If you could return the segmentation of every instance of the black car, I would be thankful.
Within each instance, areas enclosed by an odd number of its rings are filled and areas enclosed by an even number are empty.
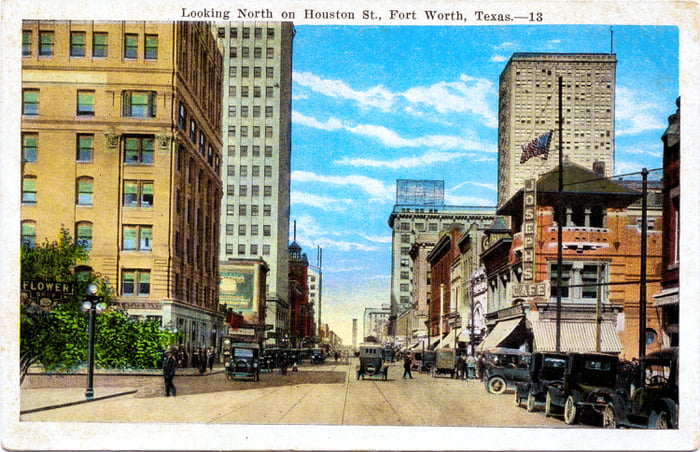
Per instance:
[[[326,356],[324,352],[320,349],[313,349],[311,352],[310,359],[310,363],[313,364],[321,364],[325,363]]]
[[[535,411],[537,403],[544,403],[549,385],[562,382],[567,362],[567,355],[562,353],[535,352],[531,356],[528,381],[515,383],[515,405],[520,407],[525,400],[527,411],[531,412]]]
[[[607,401],[601,395],[614,392],[618,387],[619,360],[616,356],[599,353],[574,353],[568,355],[565,373],[561,382],[550,384],[547,390],[545,402],[545,416],[551,416],[555,411],[562,412],[566,424],[573,424],[582,419],[583,414],[601,414],[607,405]]]
[[[518,349],[500,348],[495,348],[484,352],[486,360],[486,367],[484,371],[484,378],[487,391],[493,394],[501,394],[509,388],[513,388],[517,382],[527,381],[529,378],[529,369],[531,354]]]
[[[629,427],[663,429],[678,429],[678,349],[674,347],[649,354],[641,358],[637,370],[637,382],[640,386],[630,392],[620,391],[608,394],[608,402],[603,412],[603,426],[607,428],[615,428],[620,426]]]

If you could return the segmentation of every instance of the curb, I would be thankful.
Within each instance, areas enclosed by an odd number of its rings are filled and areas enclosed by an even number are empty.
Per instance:
[[[89,399],[49,406],[20,411],[19,415],[27,414],[65,407],[87,403],[127,395],[133,394],[138,392],[138,390],[131,390],[123,392],[100,397],[96,397],[92,399]]]

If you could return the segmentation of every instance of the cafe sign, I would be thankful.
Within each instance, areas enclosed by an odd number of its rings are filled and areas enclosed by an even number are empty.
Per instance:
[[[48,280],[28,280],[22,282],[22,297],[25,303],[37,305],[44,310],[49,310],[61,302],[66,301],[69,296],[73,295],[74,291],[74,287],[73,283],[52,281]]]

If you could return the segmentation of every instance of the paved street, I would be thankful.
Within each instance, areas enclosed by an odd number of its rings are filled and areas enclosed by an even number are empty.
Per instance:
[[[371,379],[357,380],[355,376],[355,360],[350,365],[330,363],[319,366],[303,365],[298,372],[262,374],[259,382],[227,381],[222,371],[202,376],[181,372],[175,379],[178,397],[164,397],[161,376],[95,376],[95,397],[128,393],[124,395],[51,409],[39,408],[84,399],[85,376],[74,376],[55,379],[30,378],[21,389],[21,421],[139,422],[163,422],[285,424],[421,426],[506,426],[568,428],[559,418],[546,418],[542,411],[531,413],[514,406],[512,393],[492,395],[485,391],[483,383],[476,381],[461,381],[414,372],[414,380],[400,378],[403,372],[400,364],[393,364],[387,381]]]

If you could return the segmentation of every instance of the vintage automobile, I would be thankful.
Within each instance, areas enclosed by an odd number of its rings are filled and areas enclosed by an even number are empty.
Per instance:
[[[601,397],[602,394],[614,392],[618,385],[619,360],[617,356],[599,353],[572,353],[567,356],[567,364],[562,381],[550,384],[547,390],[545,402],[545,416],[551,416],[556,411],[563,414],[564,422],[570,425],[582,420],[584,415],[601,414],[607,405],[607,401]]]
[[[486,359],[486,367],[484,371],[484,379],[487,391],[493,394],[501,394],[508,389],[512,389],[517,382],[527,381],[529,377],[530,353],[518,349],[500,348],[494,348],[483,352]]]
[[[326,356],[322,349],[312,349],[310,355],[310,363],[313,364],[322,364],[326,361]]]
[[[529,371],[529,377],[527,381],[517,382],[515,385],[515,406],[521,406],[525,400],[527,412],[534,412],[538,403],[544,403],[548,387],[552,384],[561,383],[567,363],[567,355],[562,353],[534,352],[531,356]]]
[[[395,356],[394,349],[390,347],[385,347],[383,350],[383,357],[384,361],[393,362]]]
[[[388,373],[388,366],[384,364],[383,355],[383,346],[376,344],[361,344],[359,347],[359,357],[360,363],[357,367],[357,379],[369,377],[380,378],[387,381]]]
[[[420,372],[432,372],[432,368],[435,366],[436,360],[436,352],[433,350],[427,350],[422,353],[422,359],[420,365]]]
[[[449,374],[451,378],[454,378],[458,356],[455,348],[441,348],[436,350],[435,351],[435,364],[431,370],[431,376],[435,377],[441,374]]]
[[[662,429],[674,429],[678,427],[678,348],[674,347],[647,354],[640,359],[637,371],[639,387],[635,388],[631,393],[623,390],[600,395],[608,401],[602,417],[603,426],[607,428],[628,427]]]
[[[230,380],[242,378],[251,379],[258,382],[260,373],[259,352],[259,345],[252,343],[233,343],[225,341],[225,349],[224,351],[226,376]]]

